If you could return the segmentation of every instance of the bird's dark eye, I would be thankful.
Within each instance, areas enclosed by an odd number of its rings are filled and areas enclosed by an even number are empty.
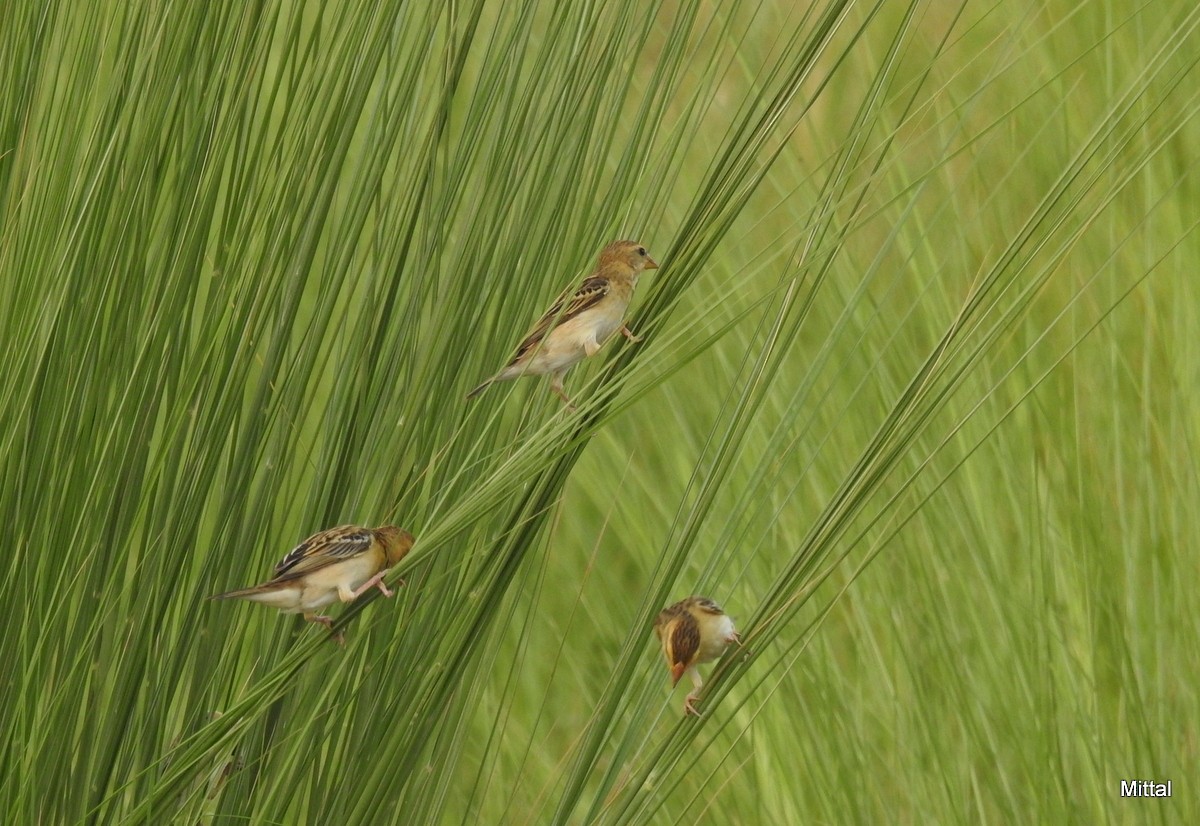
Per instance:
[[[637,251],[640,256],[645,257],[647,254],[646,249],[643,247],[639,247]]]

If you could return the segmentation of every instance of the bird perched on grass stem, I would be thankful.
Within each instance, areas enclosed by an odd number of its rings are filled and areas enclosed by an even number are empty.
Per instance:
[[[527,374],[533,375],[552,374],[551,390],[571,408],[571,402],[563,389],[563,378],[568,369],[586,357],[594,355],[610,336],[618,331],[633,342],[641,340],[626,327],[623,320],[642,270],[657,269],[658,265],[648,254],[645,247],[636,241],[623,240],[611,243],[601,251],[596,268],[573,292],[564,292],[526,335],[505,367],[470,392],[467,397],[474,398],[495,382],[512,379]]]
[[[316,614],[317,610],[337,600],[348,604],[373,587],[378,588],[387,598],[393,594],[382,581],[387,572],[407,554],[414,542],[412,534],[388,524],[375,529],[346,525],[319,532],[301,542],[276,565],[274,578],[259,585],[215,595],[209,599],[244,599],[277,608],[286,613],[302,613],[305,619],[332,628],[332,618]]]
[[[664,609],[655,619],[654,630],[662,645],[662,650],[671,673],[673,688],[684,674],[689,674],[694,689],[685,699],[684,712],[699,716],[700,712],[693,706],[703,683],[697,668],[699,664],[712,661],[720,657],[730,643],[740,644],[740,637],[730,617],[712,600],[701,596],[691,596]]]

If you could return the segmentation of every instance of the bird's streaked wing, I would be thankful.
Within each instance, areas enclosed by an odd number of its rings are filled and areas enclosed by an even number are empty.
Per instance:
[[[610,285],[607,278],[593,275],[587,278],[569,297],[564,293],[540,319],[522,341],[509,364],[514,363],[540,343],[553,327],[563,324],[595,305],[609,293]]]
[[[701,640],[701,633],[699,623],[690,614],[682,613],[673,630],[671,641],[671,649],[673,657],[676,663],[690,663],[699,651]]]
[[[348,525],[323,531],[308,538],[287,554],[275,567],[276,578],[283,576],[290,577],[313,571],[366,552],[372,545],[375,536],[371,529]]]

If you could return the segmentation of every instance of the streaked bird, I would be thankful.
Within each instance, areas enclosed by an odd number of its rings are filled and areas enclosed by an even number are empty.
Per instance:
[[[671,674],[673,688],[684,674],[689,675],[694,689],[687,697],[684,706],[685,712],[699,716],[700,712],[694,706],[703,683],[697,668],[699,664],[715,660],[723,654],[730,643],[740,644],[740,637],[730,617],[713,600],[700,596],[691,596],[664,609],[655,619],[654,628]]]
[[[504,368],[470,392],[466,398],[474,398],[495,382],[512,379],[524,375],[551,375],[551,390],[571,408],[571,402],[563,388],[564,373],[584,358],[594,355],[607,340],[618,331],[633,342],[641,341],[625,325],[623,320],[641,272],[659,267],[639,241],[624,240],[611,243],[601,251],[595,271],[575,289],[563,293],[525,336]]]
[[[276,565],[273,578],[259,585],[215,595],[209,599],[244,599],[279,609],[284,613],[302,613],[305,619],[332,628],[332,619],[315,612],[337,600],[347,604],[374,587],[388,597],[394,594],[383,582],[384,575],[411,550],[415,538],[409,533],[389,524],[374,529],[351,525],[343,525],[314,534],[295,547]]]

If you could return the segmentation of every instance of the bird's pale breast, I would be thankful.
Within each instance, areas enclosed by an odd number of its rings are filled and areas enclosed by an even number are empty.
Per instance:
[[[554,330],[541,345],[528,368],[528,372],[543,373],[559,372],[581,361],[586,355],[586,344],[592,340],[601,345],[620,328],[624,310],[628,302],[621,302],[615,298],[610,298],[597,307],[586,311],[564,323]]]
[[[352,590],[356,589],[378,572],[376,555],[369,553],[348,559],[314,572],[306,576],[306,585],[301,606],[306,610],[312,610],[328,605],[337,599],[339,585]]]
[[[705,617],[703,632],[701,636],[701,647],[697,662],[708,662],[719,658],[727,648],[729,638],[735,634],[735,626],[729,615],[721,614],[716,616]]]

